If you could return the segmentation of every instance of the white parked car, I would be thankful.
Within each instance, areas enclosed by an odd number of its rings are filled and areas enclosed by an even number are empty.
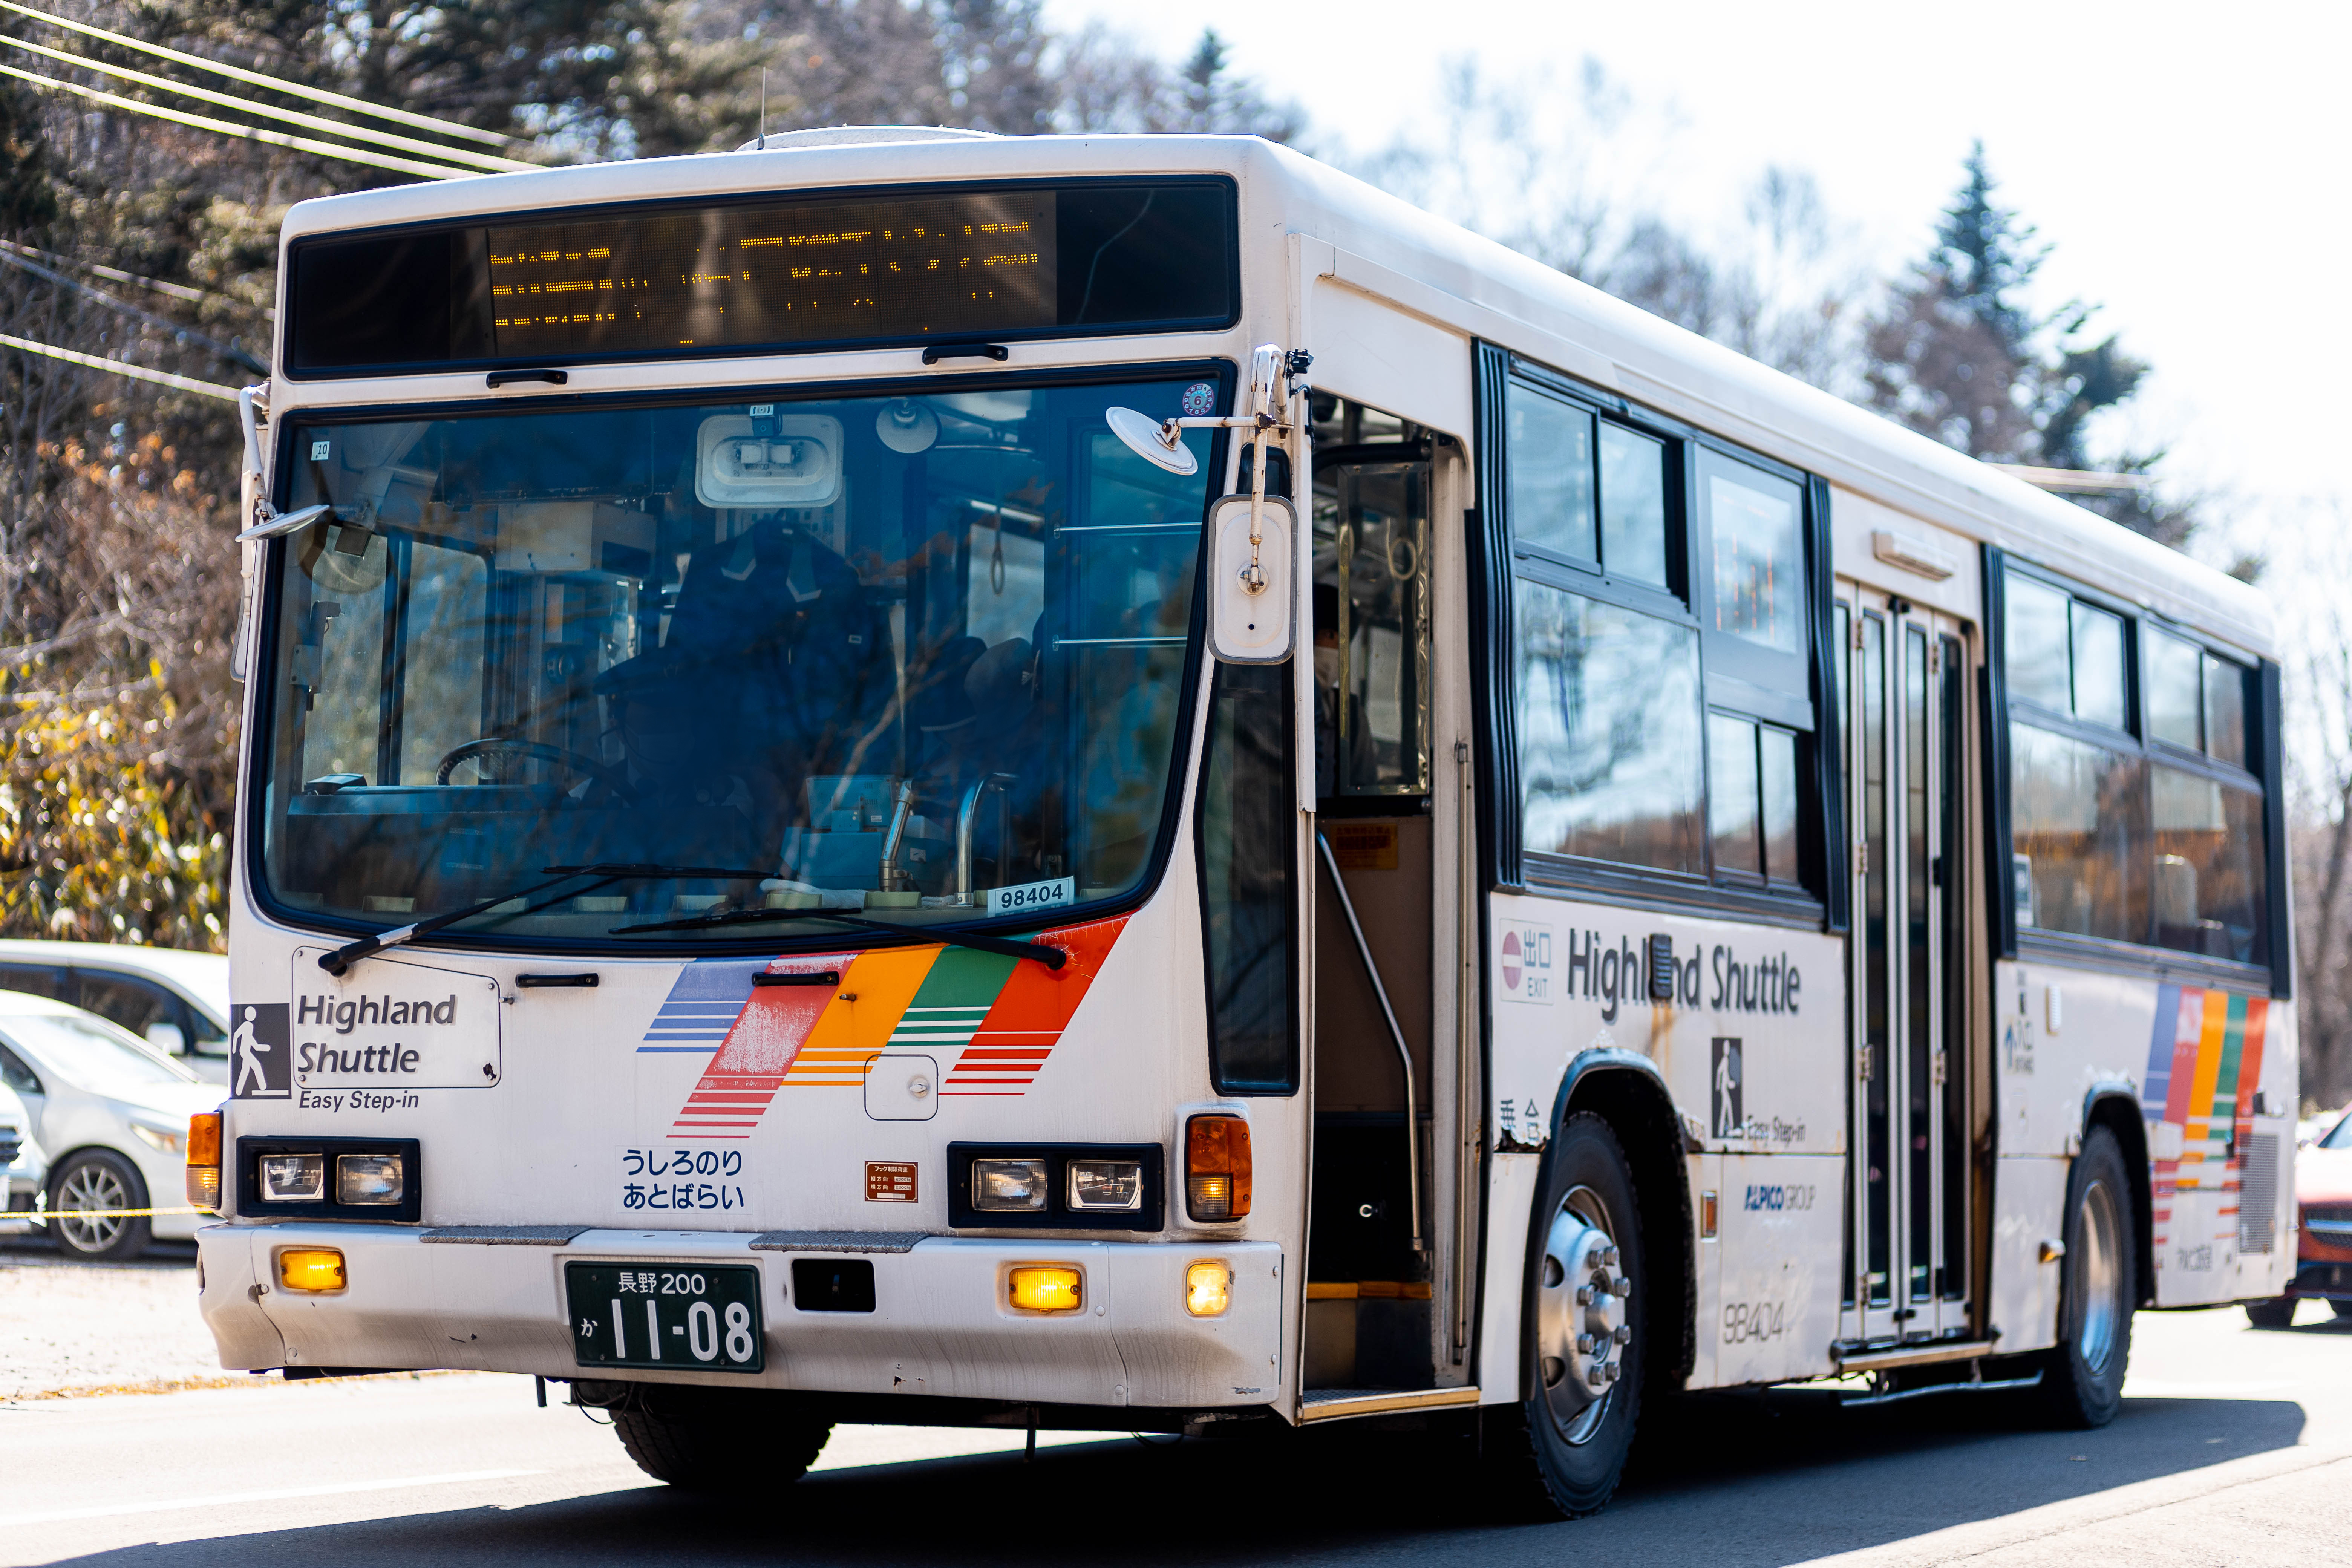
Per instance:
[[[46,1175],[47,1160],[33,1135],[30,1114],[20,1097],[6,1084],[0,1081],[0,1210],[18,1213],[32,1210]]]
[[[29,940],[0,940],[0,988],[65,1002],[108,1018],[183,1063],[202,1079],[220,1085],[228,1082],[229,973],[227,958],[217,954],[126,944]]]
[[[184,1146],[189,1118],[221,1103],[223,1091],[118,1026],[89,1012],[44,997],[0,990],[0,1079],[24,1102],[33,1136],[49,1158],[45,1212],[63,1215],[47,1223],[60,1251],[89,1261],[135,1258],[154,1239],[189,1239],[205,1215],[168,1214],[151,1217],[141,1210],[184,1207]]]

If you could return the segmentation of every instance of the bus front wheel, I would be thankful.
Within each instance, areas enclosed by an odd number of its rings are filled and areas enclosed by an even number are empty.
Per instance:
[[[782,1412],[760,1392],[652,1384],[604,1385],[595,1391],[614,1390],[618,1397],[581,1401],[606,1408],[624,1447],[639,1468],[657,1479],[687,1490],[741,1495],[797,1479],[815,1459],[831,1435],[831,1424]]]
[[[1647,1279],[1633,1173],[1622,1144],[1607,1121],[1592,1113],[1567,1117],[1552,1146],[1533,1233],[1526,1305],[1528,1395],[1510,1419],[1499,1456],[1490,1439],[1487,1458],[1505,1467],[1502,1479],[1519,1501],[1558,1517],[1578,1517],[1601,1510],[1616,1489],[1632,1446],[1642,1401],[1647,1346],[1644,1327]]]

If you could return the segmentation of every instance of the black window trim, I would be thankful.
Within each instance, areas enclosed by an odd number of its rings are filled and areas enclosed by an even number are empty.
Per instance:
[[[2292,914],[2285,881],[2282,713],[2278,699],[2279,666],[2266,658],[2250,665],[2242,650],[2168,617],[1990,544],[1983,548],[1987,613],[1986,711],[1989,885],[1999,891],[1986,901],[1996,958],[2032,958],[2164,979],[2190,978],[2239,988],[2263,986],[2277,1001],[2292,999]],[[2159,946],[2151,940],[2131,942],[2018,926],[2015,916],[2011,726],[2016,723],[2141,759],[2146,790],[2147,766],[2159,764],[2261,797],[2265,832],[2263,857],[2266,958],[2259,963],[2220,959]],[[2007,691],[2006,584],[2011,573],[2123,618],[2128,732],[2059,712]],[[2261,752],[2261,773],[2147,736],[2144,633],[2148,626],[2182,638],[2259,679],[2250,697],[2250,749]]]
[[[272,499],[282,509],[290,499],[293,435],[297,424],[352,424],[394,418],[422,419],[712,404],[738,393],[773,392],[780,402],[1031,387],[1084,386],[1192,376],[1216,382],[1222,407],[1236,395],[1241,368],[1226,358],[1142,361],[906,378],[742,381],[705,387],[667,387],[502,399],[441,399],[288,407],[270,420]],[[240,825],[254,850],[247,861],[249,898],[263,919],[297,932],[362,936],[391,928],[389,921],[364,921],[286,905],[271,890],[262,849],[271,792],[274,689],[285,560],[292,541],[283,536],[264,542],[254,648],[247,681],[247,743],[239,763]],[[1207,594],[1195,593],[1188,635],[1190,649],[1178,698],[1170,777],[1154,849],[1135,889],[1124,897],[1080,906],[1085,922],[1132,914],[1160,889],[1174,858],[1178,825],[1186,804],[1183,772],[1194,752],[1191,729],[1207,665],[1204,634]],[[787,937],[711,937],[630,946],[610,937],[599,942],[448,931],[437,932],[416,945],[422,950],[577,956],[726,957],[818,950],[841,944],[839,933]],[[1207,552],[1207,513],[1223,493],[1217,477],[1227,468],[1229,435],[1213,432],[1204,491],[1201,550]],[[1068,910],[1049,910],[982,925],[990,932],[1016,935],[1072,922]],[[957,921],[954,929],[984,929]]]
[[[543,205],[306,234],[287,242],[282,264],[287,317],[278,334],[279,373],[290,383],[332,383],[400,376],[465,374],[507,367],[555,367],[596,364],[657,366],[709,360],[862,352],[987,341],[1046,342],[1080,338],[1223,331],[1244,318],[1240,196],[1237,180],[1222,174],[1195,173],[1034,178],[887,182],[721,193],[697,197],[661,196],[552,208]],[[507,225],[587,221],[668,208],[713,208],[772,205],[781,201],[950,196],[979,191],[1081,189],[1108,185],[1170,185],[1209,184],[1223,187],[1232,241],[1225,257],[1230,310],[1224,318],[1177,318],[1123,326],[1055,328],[1026,331],[839,340],[818,342],[698,348],[687,353],[530,355],[324,370],[298,370],[291,365],[290,339],[295,328],[294,280],[300,251],[316,245]]]
[[[1834,712],[1832,596],[1829,485],[1825,479],[1590,384],[1489,341],[1474,343],[1477,506],[1465,516],[1472,592],[1471,636],[1484,651],[1484,668],[1473,680],[1474,720],[1487,742],[1478,822],[1481,880],[1493,890],[1590,897],[1628,907],[1672,909],[1842,933],[1850,925],[1849,896],[1837,868],[1845,862],[1843,804],[1834,786],[1843,720]],[[1793,731],[1799,736],[1800,862],[1822,890],[1718,876],[1709,835],[1703,876],[1531,850],[1523,845],[1516,731],[1517,650],[1514,596],[1519,577],[1685,627],[1697,634],[1700,660],[1700,808],[1705,824],[1709,773],[1706,715],[1713,710]],[[1669,575],[1679,579],[1680,592],[1610,575],[1601,564],[1517,543],[1508,526],[1507,397],[1515,379],[1654,438],[1680,444],[1668,457]],[[1696,485],[1702,449],[1797,484],[1809,580],[1806,697],[1710,669],[1707,633],[1701,617]]]

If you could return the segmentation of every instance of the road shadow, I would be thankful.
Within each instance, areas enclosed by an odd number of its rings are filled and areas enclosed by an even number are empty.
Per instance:
[[[1029,1465],[1013,1454],[824,1471],[764,1495],[713,1500],[658,1488],[634,1488],[535,1505],[461,1510],[108,1551],[68,1560],[98,1568],[236,1568],[330,1562],[495,1568],[550,1562],[726,1568],[731,1564],[1173,1564],[1471,1559],[1484,1564],[1557,1563],[1566,1552],[1599,1552],[1611,1565],[1692,1563],[1769,1568],[1890,1542],[2294,1445],[2305,1419],[2297,1405],[2273,1400],[2129,1400],[2113,1426],[2093,1433],[2036,1429],[2030,1410],[2006,1395],[1952,1396],[1870,1411],[1840,1410],[1832,1394],[1807,1391],[1763,1395],[1704,1395],[1661,1403],[1618,1500],[1604,1515],[1563,1524],[1499,1524],[1458,1449],[1410,1435],[1340,1430],[1149,1448],[1128,1441],[1043,1449]]]

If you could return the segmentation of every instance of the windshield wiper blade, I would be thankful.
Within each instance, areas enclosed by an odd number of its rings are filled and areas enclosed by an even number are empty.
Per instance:
[[[543,867],[548,879],[402,927],[358,939],[320,957],[320,968],[339,977],[346,973],[352,963],[393,947],[404,945],[516,900],[525,899],[583,876],[604,880],[678,879],[739,880],[772,879],[776,872],[676,866],[646,862]]]
[[[1063,950],[1030,942],[1016,941],[946,929],[916,928],[831,911],[805,910],[767,910],[722,911],[672,921],[613,928],[610,935],[648,933],[708,929],[736,924],[773,923],[799,920],[835,923],[867,931],[914,941],[931,941],[1037,962],[1057,971],[1068,961]]]

